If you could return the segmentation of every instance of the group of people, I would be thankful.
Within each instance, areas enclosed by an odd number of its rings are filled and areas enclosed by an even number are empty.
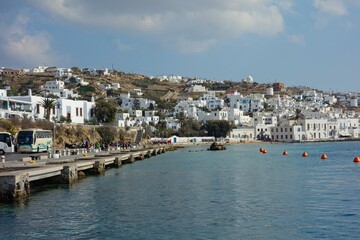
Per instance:
[[[104,144],[106,143],[100,144],[99,142],[95,143],[94,149],[98,149],[101,150],[106,151],[110,148],[108,147],[119,147],[124,150],[126,150],[133,147],[135,145],[130,141],[120,141],[118,142],[114,142],[110,144]],[[87,139],[83,144],[84,148],[89,149],[93,146],[92,145]]]

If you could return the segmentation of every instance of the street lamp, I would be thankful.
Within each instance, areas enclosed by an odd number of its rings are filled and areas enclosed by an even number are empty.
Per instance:
[[[53,133],[53,141],[52,152],[52,156],[54,159],[55,149],[55,135],[56,125],[54,122]]]

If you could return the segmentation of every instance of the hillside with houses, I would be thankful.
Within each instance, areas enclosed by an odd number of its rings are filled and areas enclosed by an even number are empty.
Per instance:
[[[196,137],[207,136],[222,137],[234,142],[257,141],[301,142],[306,141],[323,141],[345,139],[359,139],[359,122],[360,110],[358,106],[360,98],[358,93],[346,93],[326,92],[306,87],[287,87],[281,82],[258,84],[250,75],[237,82],[222,80],[209,80],[197,77],[171,76],[147,76],[106,69],[87,69],[38,66],[31,69],[18,69],[0,68],[0,118],[7,119],[13,118],[35,120],[47,119],[54,123],[65,123],[76,125],[100,124],[139,131],[148,137],[167,138],[172,136],[185,137],[180,141],[189,142]],[[116,103],[116,113],[110,121],[100,122],[95,114],[96,104],[102,99]],[[208,129],[210,123],[223,121],[231,123],[231,127],[225,134]],[[46,99],[51,99],[53,106],[48,110],[44,104]]]

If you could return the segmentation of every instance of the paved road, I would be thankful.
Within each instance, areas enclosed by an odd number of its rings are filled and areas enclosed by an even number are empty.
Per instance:
[[[6,162],[11,161],[18,161],[22,159],[23,158],[31,156],[29,155],[33,156],[48,155],[48,153],[7,153],[3,156],[5,156],[5,160]]]

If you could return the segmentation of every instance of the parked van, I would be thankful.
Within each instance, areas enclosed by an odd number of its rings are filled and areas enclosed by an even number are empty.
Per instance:
[[[10,153],[14,152],[15,147],[14,146],[14,140],[11,134],[6,132],[0,132],[0,155],[4,155],[6,153]]]

